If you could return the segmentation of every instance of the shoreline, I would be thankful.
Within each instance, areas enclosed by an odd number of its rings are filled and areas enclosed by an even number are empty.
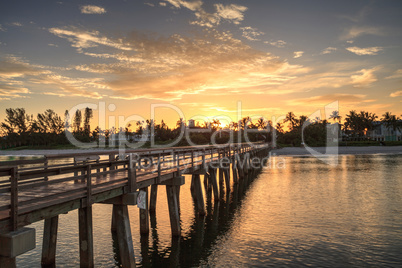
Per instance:
[[[402,154],[402,146],[340,146],[336,154],[341,155],[354,155],[375,154]],[[312,155],[306,148],[302,147],[286,147],[279,149],[275,149],[271,151],[271,154],[274,154],[278,156],[293,156]],[[327,147],[311,147],[314,151],[320,154],[325,154]],[[334,154],[330,152],[333,147],[329,147],[330,151],[329,150],[329,155]]]
[[[338,155],[349,155],[372,154],[402,154],[402,146],[342,146],[338,148]],[[33,156],[67,154],[85,152],[101,152],[114,151],[117,149],[66,149],[58,150],[46,149],[44,150],[31,150],[9,151],[0,151],[0,156]],[[308,155],[312,154],[303,147],[285,147],[280,149],[273,149],[271,152],[272,155],[283,156],[281,155],[293,156]],[[311,147],[314,151],[320,154],[324,154],[326,151],[326,147]]]

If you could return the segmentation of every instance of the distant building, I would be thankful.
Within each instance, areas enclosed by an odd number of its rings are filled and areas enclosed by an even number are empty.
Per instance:
[[[119,147],[127,142],[128,140],[125,134],[123,133],[120,134],[118,133],[114,134],[111,134],[109,140],[109,146],[119,146]]]
[[[396,129],[395,131],[392,127],[387,127],[383,122],[379,121],[376,121],[372,124],[374,124],[373,130],[368,131],[367,134],[367,138],[368,136],[371,140],[380,141],[401,141],[402,139],[402,134],[401,130]]]
[[[189,120],[188,121],[188,128],[195,128],[195,120],[191,119]]]
[[[151,140],[151,137],[155,136],[153,134],[152,136],[149,134],[136,134],[135,136],[134,134],[133,141],[136,142],[147,142]]]

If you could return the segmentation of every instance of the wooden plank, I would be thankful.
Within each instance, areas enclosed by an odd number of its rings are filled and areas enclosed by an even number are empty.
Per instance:
[[[45,163],[46,159],[47,158],[40,158],[38,159],[23,160],[5,161],[1,161],[0,163],[0,167],[9,166],[11,167],[12,166],[26,165],[37,164],[41,164]]]
[[[76,199],[68,201],[62,200],[60,201],[65,201],[59,203],[55,202],[49,206],[33,211],[22,213],[18,216],[18,227],[20,227],[31,224],[38,221],[61,214],[64,214],[70,211],[77,209],[81,207],[81,199]],[[93,195],[93,202],[100,202],[123,194],[124,192],[123,187],[112,189],[104,192]],[[0,220],[0,233],[8,231],[11,227],[9,220]]]

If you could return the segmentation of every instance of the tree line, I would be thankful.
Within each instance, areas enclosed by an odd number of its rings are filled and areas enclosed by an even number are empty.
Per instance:
[[[91,121],[94,112],[89,108],[78,110],[71,116],[67,110],[63,118],[49,108],[42,113],[38,113],[35,117],[27,113],[24,108],[7,108],[4,121],[0,125],[0,142],[1,148],[24,146],[29,147],[63,145],[70,144],[65,133],[70,132],[76,140],[83,142],[91,142],[103,139],[107,145],[112,146],[112,136],[116,134],[123,134],[127,141],[135,142],[135,137],[139,135],[154,133],[155,142],[163,143],[177,139],[187,126],[183,119],[179,119],[175,127],[171,128],[162,120],[160,124],[155,123],[152,119],[136,121],[118,129],[114,127],[107,129],[102,129],[98,126],[91,130]],[[328,124],[341,130],[351,139],[365,139],[368,131],[373,130],[379,118],[376,114],[364,111],[358,112],[351,110],[343,120],[338,111],[334,111],[327,121],[319,118],[311,119],[304,115],[297,117],[293,112],[289,112],[284,119],[273,126],[272,122],[261,117],[255,123],[248,115],[237,122],[231,122],[227,127],[223,128],[219,119],[214,119],[210,122],[199,123],[191,130],[190,139],[194,144],[211,144],[211,137],[217,143],[257,141],[271,142],[275,137],[278,144],[300,146],[303,132],[304,141],[311,146],[324,146],[327,142]],[[386,127],[395,131],[402,130],[402,119],[390,112],[385,112],[380,120]],[[188,140],[184,139],[179,140],[178,146],[189,145]]]

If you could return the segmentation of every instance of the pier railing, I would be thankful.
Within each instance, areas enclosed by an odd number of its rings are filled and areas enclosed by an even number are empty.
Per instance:
[[[127,150],[122,154],[118,151],[105,151],[74,154],[50,155],[37,159],[0,162],[0,233],[15,230],[31,223],[81,207],[89,206],[94,203],[99,202],[155,184],[159,184],[183,174],[206,170],[210,164],[226,165],[231,163],[238,157],[266,148],[267,144],[258,143],[256,144],[233,144],[221,146],[178,147],[159,149],[135,150]]]

